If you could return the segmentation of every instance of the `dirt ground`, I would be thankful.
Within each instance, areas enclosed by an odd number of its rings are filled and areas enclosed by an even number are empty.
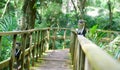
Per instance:
[[[63,50],[50,50],[45,53],[44,54],[40,60],[39,58],[39,63],[36,63],[35,67],[32,67],[31,70],[72,70],[70,57],[69,50],[70,49],[65,49]]]

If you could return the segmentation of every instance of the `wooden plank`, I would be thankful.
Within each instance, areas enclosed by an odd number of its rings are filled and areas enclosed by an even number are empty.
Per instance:
[[[29,30],[17,31],[12,31],[4,32],[0,32],[0,36],[6,35],[10,35],[21,34],[30,33],[35,31],[46,30],[49,28],[43,28],[41,29],[33,29]]]
[[[41,31],[50,29],[51,31],[52,29],[55,30],[53,29],[57,30],[58,28],[40,28],[38,29],[33,29],[20,31],[10,31],[4,32],[0,32],[0,36],[7,35],[8,35],[21,34],[34,32],[35,31]],[[59,28],[59,29],[64,29],[62,30],[66,29],[64,30],[70,30],[70,28]]]
[[[51,61],[67,61],[67,59],[62,59],[50,58],[40,58],[40,60]]]
[[[33,32],[35,30],[26,30],[22,31],[12,31],[4,32],[0,32],[0,36],[6,35],[10,35],[21,34]]]
[[[78,39],[81,46],[87,58],[91,65],[94,70],[120,70],[120,63],[119,63],[110,56],[98,46],[93,43],[92,42],[81,35],[78,35]]]
[[[6,67],[9,66],[10,58],[9,58],[5,60],[0,62],[0,70],[1,70]]]

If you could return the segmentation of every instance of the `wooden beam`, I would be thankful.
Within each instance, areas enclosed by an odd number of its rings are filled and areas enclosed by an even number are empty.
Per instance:
[[[0,70],[1,70],[6,67],[9,66],[10,58],[9,58],[5,60],[0,62]]]
[[[40,58],[40,60],[51,61],[67,61],[67,59],[63,59],[51,58]]]
[[[78,39],[83,51],[84,51],[84,52],[86,56],[86,57],[90,63],[90,64],[94,70],[120,70],[120,63],[119,63],[108,54],[104,51],[98,46],[93,43],[89,40],[83,36],[82,35],[78,35]]]

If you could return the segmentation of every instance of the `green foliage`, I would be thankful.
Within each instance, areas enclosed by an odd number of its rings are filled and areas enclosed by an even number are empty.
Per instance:
[[[120,53],[120,47],[119,49],[120,43],[119,45],[120,41],[120,35],[118,35],[118,36],[113,39],[115,40],[112,40],[109,44],[105,46],[107,50],[106,51],[116,58],[119,59]]]
[[[86,34],[87,37],[91,40],[95,42],[97,41],[97,35],[96,30],[98,25],[93,26],[90,30],[89,33]]]
[[[86,35],[87,39],[88,38],[95,43],[101,47],[105,44],[101,42],[100,43],[101,38],[105,37],[107,35],[105,33],[101,32],[97,32],[96,30],[98,29],[98,25],[94,25],[92,28],[91,27],[89,31]]]
[[[86,27],[89,28],[94,27],[92,26],[96,25],[95,19],[93,18],[90,17],[92,16],[87,16],[86,14],[85,19],[86,23]],[[89,20],[88,21],[88,19],[89,19]]]
[[[116,30],[120,31],[120,12],[118,9],[119,9],[119,0],[111,0],[112,6],[113,16],[113,20],[112,25],[111,25],[109,24],[109,13],[108,9],[107,0],[88,0],[86,6],[91,6],[95,8],[97,7],[98,12],[98,16],[93,17],[86,14],[84,20],[85,18],[86,23],[86,27],[90,29],[90,30],[87,35],[87,37],[101,47],[105,46],[104,45],[104,44],[100,42],[100,40],[101,38],[106,36],[108,34],[100,32],[98,34],[96,31],[97,29],[111,30]],[[35,28],[54,27],[62,27],[77,28],[77,23],[79,16],[77,11],[72,10],[71,12],[64,14],[61,10],[61,6],[64,1],[62,0],[37,0],[37,4],[34,5],[34,8],[38,8],[36,9],[40,12],[39,13],[37,17],[41,16],[37,19],[36,20]],[[20,0],[11,0],[9,5],[7,9],[7,11],[5,15],[1,20],[0,18],[0,30],[1,32],[10,31],[16,30],[17,26],[16,21],[19,16],[20,18],[22,13],[20,13],[23,5],[24,1]],[[4,57],[0,57],[0,60],[7,59],[5,58],[9,57],[10,53],[12,38],[8,36],[6,36],[2,38],[2,48],[0,50],[0,55]],[[0,0],[0,14],[2,14],[7,0]],[[56,48],[62,48],[58,46],[61,46],[63,44],[63,40],[59,41],[61,42],[56,41]],[[60,31],[58,30],[57,36],[59,36],[63,35],[63,31]],[[116,49],[114,50],[116,54],[115,54],[117,57],[120,52]],[[66,42],[68,45],[69,41],[69,40],[67,40]],[[11,11],[15,13],[14,14],[12,13],[11,15]],[[88,8],[91,10],[94,10],[92,9]],[[17,15],[16,17],[13,15]],[[112,26],[111,29],[109,27]],[[69,33],[66,34],[69,35]],[[86,12],[88,11],[87,9]],[[111,51],[110,49],[109,51]],[[41,2],[38,2],[39,1]],[[16,13],[18,14],[15,14]],[[8,14],[10,15],[7,15]]]
[[[41,19],[42,24],[41,22],[41,24],[37,24],[38,21],[39,23],[38,19],[35,25],[37,28],[48,27],[72,27],[70,26],[75,27],[76,27],[77,20],[78,20],[76,16],[77,16],[77,13],[74,11],[72,11],[68,13],[64,14],[61,10],[61,5],[58,4],[58,3],[52,2],[54,3],[48,3],[47,5],[47,9],[46,6],[42,7],[40,8],[42,9],[40,9],[42,13],[40,13]]]
[[[6,15],[1,19],[0,20],[0,31],[4,32],[8,31],[12,31],[16,29],[17,28],[16,19],[16,18],[11,15],[12,16],[8,15]],[[11,46],[12,40],[11,36],[3,36],[2,39],[2,43],[1,41],[2,45],[0,49],[0,56],[3,56],[1,57],[0,57],[0,61],[7,59],[9,56],[10,58]]]
[[[12,41],[11,37],[7,36],[3,36],[5,37],[2,37],[2,45],[0,49],[0,54],[1,58],[0,56],[0,61],[7,59],[9,56],[10,58],[11,47],[12,49],[11,44],[11,39]]]
[[[117,13],[114,13],[113,20],[113,24],[112,29],[116,31],[116,30],[119,31],[120,31],[120,19],[119,21],[120,17],[120,13],[119,12],[115,12]]]
[[[55,25],[55,27],[58,23],[59,25],[59,17],[62,13],[60,9],[61,8],[59,4],[54,3],[50,3],[49,5],[48,3],[48,8],[44,10],[43,17],[44,22],[43,20],[43,22],[47,23],[48,28],[49,27]]]
[[[5,0],[0,0],[0,9],[4,7],[5,3]]]
[[[16,29],[17,27],[17,25],[16,18],[15,18],[12,16],[7,15],[5,16],[1,19],[0,20],[0,31],[4,32],[7,31],[12,31]]]
[[[3,9],[5,5],[6,2],[4,0],[0,0],[0,9]],[[4,10],[0,10],[0,17],[1,15],[3,11]]]
[[[86,23],[87,28],[90,28],[95,25],[98,25],[98,29],[110,30],[119,31],[120,29],[120,23],[119,25],[120,21],[119,18],[120,20],[119,14],[120,16],[120,14],[116,12],[115,14],[114,12],[112,25],[110,25],[109,20],[109,18],[107,14],[99,13],[99,16],[94,17],[86,15],[85,17]],[[111,28],[110,29],[110,27],[111,27]]]

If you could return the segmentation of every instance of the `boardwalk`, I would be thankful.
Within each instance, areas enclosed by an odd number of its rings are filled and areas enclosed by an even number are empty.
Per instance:
[[[69,54],[69,50],[67,49],[63,49],[65,50],[53,50],[49,51],[44,54],[43,58],[39,59],[39,62],[38,60],[39,63],[36,63],[38,64],[34,66],[36,67],[32,67],[31,70],[72,70],[70,57]]]

